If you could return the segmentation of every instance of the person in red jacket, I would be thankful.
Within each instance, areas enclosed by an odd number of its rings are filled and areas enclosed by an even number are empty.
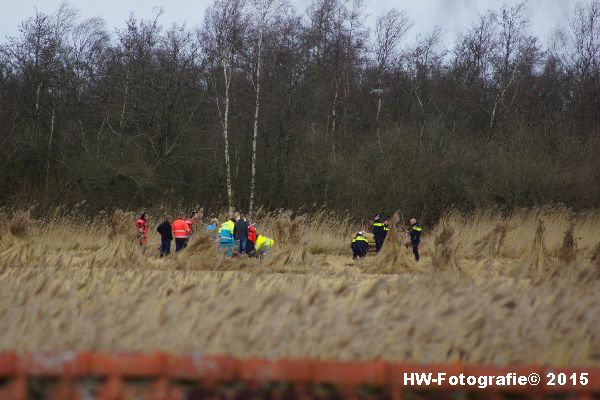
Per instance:
[[[195,210],[193,210],[190,215],[190,217],[185,221],[188,223],[190,230],[190,235],[193,234],[194,230],[193,226],[196,221],[197,217],[197,211]]]
[[[148,215],[144,210],[140,215],[136,222],[136,234],[141,250],[142,254],[144,254],[146,250],[148,241],[148,235],[147,237],[148,229]]]
[[[248,229],[248,236],[246,248],[246,254],[250,255],[250,256],[254,255],[255,251],[255,245],[257,237],[257,234],[255,226],[253,226],[250,222]]]

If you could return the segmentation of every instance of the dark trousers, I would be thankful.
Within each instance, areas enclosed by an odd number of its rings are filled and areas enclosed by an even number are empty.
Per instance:
[[[175,241],[176,249],[175,251],[177,252],[183,249],[188,246],[187,245],[188,239],[182,238],[176,238]]]
[[[255,245],[252,241],[248,240],[246,246],[246,254],[252,256],[256,253],[255,249]]]
[[[351,246],[353,253],[353,259],[362,258],[366,256],[368,251],[368,244],[364,242],[360,242],[356,243],[353,243]]]
[[[241,237],[243,238],[239,238],[239,250],[240,254],[245,254],[246,252],[247,242],[248,240],[249,239]]]
[[[419,261],[419,257],[420,258],[418,249],[419,243],[413,243],[412,246],[413,253],[416,261]]]
[[[353,259],[362,258],[366,256],[366,253],[364,251],[360,250],[353,250]]]
[[[164,255],[168,255],[170,254],[171,244],[171,240],[163,239],[162,241],[161,239],[160,253],[160,257],[163,257]]]
[[[375,248],[376,252],[379,252],[381,249],[383,245],[385,237],[376,237],[374,238],[375,244]]]

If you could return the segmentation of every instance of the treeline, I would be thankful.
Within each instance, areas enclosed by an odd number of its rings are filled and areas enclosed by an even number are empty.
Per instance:
[[[159,14],[147,21],[131,17],[111,36],[100,18],[79,19],[75,10],[64,4],[51,16],[39,12],[21,23],[18,36],[6,38],[0,46],[0,199],[3,204],[71,204],[84,200],[93,207],[136,207],[163,204],[202,204],[209,207],[236,207],[246,211],[259,205],[271,208],[328,207],[361,215],[397,209],[431,219],[450,206],[466,209],[491,205],[509,208],[559,202],[575,208],[600,207],[600,0],[585,1],[574,6],[567,25],[547,45],[531,34],[524,3],[509,3],[488,12],[458,36],[454,45],[446,49],[440,29],[415,37],[409,13],[392,9],[379,17],[373,30],[365,23],[367,8],[358,0],[316,0],[300,15],[282,0],[214,0],[197,28],[174,25],[163,26]]]

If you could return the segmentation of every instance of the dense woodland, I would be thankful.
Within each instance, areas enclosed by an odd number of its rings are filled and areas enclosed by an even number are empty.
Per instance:
[[[392,9],[379,16],[374,27],[366,23],[367,7],[358,0],[314,0],[307,10],[295,10],[282,0],[216,0],[198,19],[198,26],[177,26],[161,20],[160,11],[149,21],[131,16],[122,27],[111,33],[100,18],[82,19],[67,3],[50,15],[38,12],[20,24],[19,34],[0,41],[0,205],[40,204],[41,208],[85,200],[91,209],[116,206],[140,208],[163,204],[242,208],[299,208],[324,207],[361,215],[396,209],[433,219],[449,206],[464,209],[494,205],[505,209],[559,202],[577,209],[600,206],[600,0],[574,3],[567,23],[547,44],[532,35],[524,3],[510,2],[484,13],[476,23],[465,29],[451,46],[444,45],[443,27],[424,35],[414,34],[419,22],[403,11]]]

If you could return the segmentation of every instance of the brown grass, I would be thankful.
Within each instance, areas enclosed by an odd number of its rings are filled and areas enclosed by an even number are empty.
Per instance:
[[[396,212],[390,221],[390,230],[386,238],[385,245],[377,256],[368,259],[367,266],[365,271],[369,273],[386,273],[386,274],[410,271],[416,272],[418,269],[413,257],[412,252],[405,244],[406,239],[397,229],[399,217]]]
[[[486,257],[495,257],[499,256],[500,252],[510,228],[508,224],[504,222],[499,222],[494,228],[494,229],[475,242],[472,249],[471,257],[479,258]]]
[[[576,241],[574,235],[574,225],[570,225],[568,230],[565,233],[562,246],[559,253],[558,258],[566,264],[571,266],[575,261],[577,253],[576,246]]]
[[[31,219],[30,215],[30,211],[24,211],[20,210],[15,212],[13,216],[8,225],[8,230],[14,237],[19,238],[25,238],[32,234],[33,226],[32,226],[34,222]]]
[[[543,221],[539,219],[533,240],[530,244],[529,249],[522,258],[522,263],[521,268],[523,272],[528,272],[530,271],[539,274],[545,273],[543,272],[549,269],[552,264],[549,253],[544,242],[545,231],[546,229]]]
[[[321,358],[401,360],[422,362],[543,363],[562,365],[600,365],[600,219],[595,212],[576,214],[560,208],[518,211],[507,216],[490,210],[467,215],[451,212],[436,226],[423,232],[421,263],[415,263],[404,235],[397,230],[397,216],[381,253],[353,262],[348,244],[354,232],[366,226],[324,211],[314,215],[296,215],[288,211],[257,213],[253,219],[261,232],[276,239],[277,245],[266,259],[225,258],[208,237],[198,228],[186,251],[165,259],[158,258],[158,236],[153,232],[156,220],[150,223],[150,245],[143,257],[134,239],[133,214],[121,211],[90,218],[74,213],[56,213],[50,219],[30,221],[33,231],[13,233],[10,225],[18,226],[27,213],[0,213],[0,236],[0,348],[22,351],[93,349],[124,351],[157,350],[274,357],[305,356]]]
[[[591,260],[596,267],[600,268],[600,241],[594,252],[591,258]]]
[[[449,227],[444,227],[434,240],[435,250],[432,256],[432,265],[437,270],[449,269],[455,272],[460,271],[456,257],[456,251],[457,243],[455,237],[455,232],[453,228]]]

